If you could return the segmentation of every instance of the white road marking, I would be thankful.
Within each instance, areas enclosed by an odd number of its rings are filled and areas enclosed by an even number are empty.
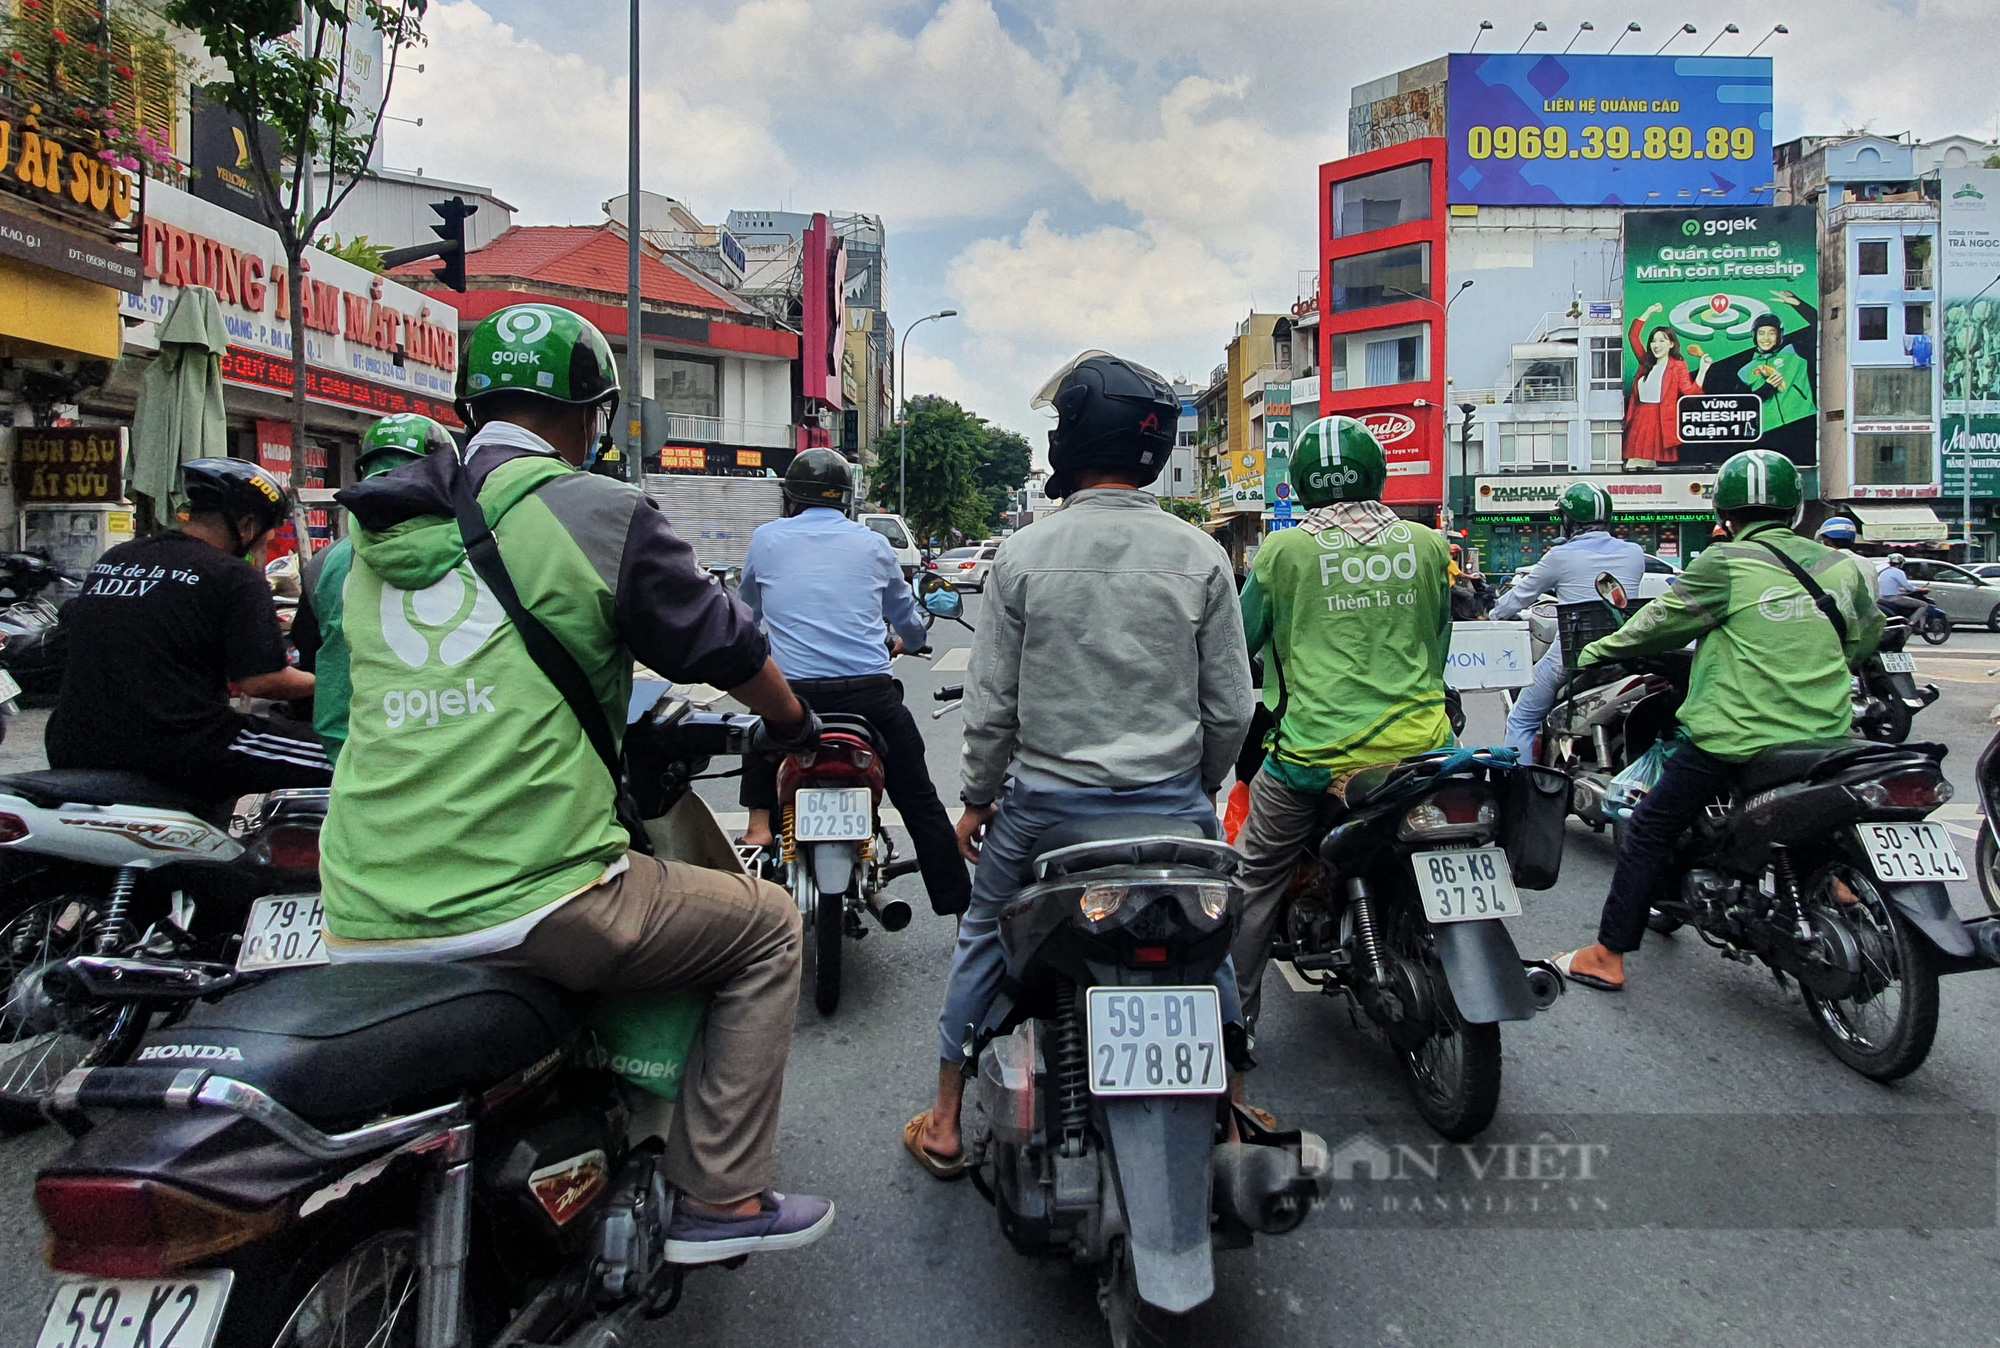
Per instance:
[[[1960,802],[1939,807],[1933,813],[1933,817],[1940,820],[1971,821],[1983,818],[1982,807],[1977,803]]]
[[[1952,822],[1944,822],[1943,827],[1950,833],[1963,838],[1975,840],[1980,836],[1979,829]]]
[[[932,665],[934,671],[943,672],[964,671],[969,669],[970,647],[959,647],[950,650],[935,659]]]

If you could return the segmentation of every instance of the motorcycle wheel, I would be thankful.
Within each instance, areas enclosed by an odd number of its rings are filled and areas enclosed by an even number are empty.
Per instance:
[[[1657,908],[1653,908],[1648,911],[1647,930],[1662,935],[1671,935],[1684,925],[1681,919],[1667,915]]]
[[[844,933],[844,895],[821,892],[815,887],[815,900],[812,911],[812,919],[815,956],[813,987],[814,1004],[822,1015],[831,1015],[836,1011],[840,1000]]]
[[[1120,1238],[1114,1241],[1111,1261],[1102,1276],[1099,1289],[1100,1308],[1105,1318],[1112,1348],[1193,1348],[1195,1341],[1192,1315],[1167,1312],[1140,1299],[1126,1241]]]
[[[1993,824],[1982,826],[1976,848],[1976,870],[1983,897],[1990,912],[2000,915],[2000,843],[1996,842]]]
[[[1439,1134],[1453,1141],[1469,1140],[1489,1125],[1497,1109],[1501,1080],[1501,1037],[1499,1025],[1465,1023],[1448,994],[1436,998],[1437,1030],[1417,1049],[1398,1051],[1417,1111]],[[1427,971],[1438,987],[1445,983],[1427,930],[1416,931],[1422,925],[1415,910],[1406,907],[1405,916],[1413,920],[1400,922],[1391,945],[1400,956]]]
[[[343,1345],[366,1344],[370,1348],[416,1348],[420,1275],[418,1235],[414,1230],[391,1230],[371,1235],[341,1255],[314,1281],[291,1311],[274,1342],[274,1348],[339,1348]]]
[[[1926,620],[1921,629],[1921,634],[1925,642],[1934,646],[1944,644],[1949,640],[1952,630],[1952,622],[1941,612],[1934,611]]]
[[[0,1129],[0,1133],[19,1133],[43,1124],[42,1101],[66,1073],[91,1059],[104,1018],[102,1008],[78,1006],[52,1001],[42,989],[43,976],[51,966],[90,950],[100,914],[84,896],[59,895],[33,901],[0,927],[0,997]]]
[[[1899,744],[1906,741],[1913,727],[1913,713],[1900,699],[1892,696],[1883,700],[1884,710],[1880,716],[1867,718],[1857,723],[1865,738],[1880,743]]]
[[[1920,1066],[1933,1046],[1939,1011],[1939,974],[1933,949],[1868,878],[1849,865],[1835,865],[1820,873],[1810,890],[1813,910],[1845,925],[1860,951],[1862,972],[1867,985],[1860,996],[1828,1000],[1802,988],[1804,1000],[1825,1045],[1841,1061],[1863,1075],[1883,1083],[1901,1078]],[[1837,904],[1828,891],[1836,875],[1861,900],[1854,904]]]

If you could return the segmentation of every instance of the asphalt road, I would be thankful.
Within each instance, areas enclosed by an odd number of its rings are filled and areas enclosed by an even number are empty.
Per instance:
[[[1806,1192],[1874,1184],[1884,1192],[1921,1193],[1955,1160],[1990,1191],[1995,1163],[1990,1138],[1969,1157],[1895,1143],[1886,1115],[1950,1116],[2000,1109],[2000,1071],[1990,1027],[2000,1020],[2000,978],[1978,973],[1946,979],[1938,1040],[1927,1066],[1894,1088],[1859,1078],[1821,1048],[1796,991],[1683,937],[1650,942],[1629,964],[1631,990],[1616,997],[1575,989],[1536,1021],[1506,1027],[1501,1132],[1532,1116],[1557,1135],[1588,1138],[1599,1116],[1620,1116],[1642,1141],[1616,1159],[1661,1171],[1708,1154],[1671,1126],[1692,1122],[1727,1159],[1729,1137],[1797,1136],[1776,1163],[1726,1175],[1742,1203],[1694,1224],[1633,1209],[1590,1230],[1523,1215],[1485,1222],[1441,1219],[1419,1229],[1314,1218],[1297,1233],[1217,1256],[1217,1296],[1198,1312],[1204,1339],[1263,1345],[1529,1343],[1545,1348],[1623,1344],[1979,1343],[2000,1341],[2000,1243],[1991,1202],[1884,1230],[1844,1221],[1799,1228]],[[791,1059],[781,1140],[781,1185],[836,1197],[838,1230],[811,1250],[691,1277],[683,1307],[648,1330],[647,1343],[1092,1345],[1104,1341],[1092,1285],[1062,1264],[1015,1254],[973,1188],[930,1180],[900,1150],[900,1130],[935,1084],[934,1025],[951,947],[952,924],[931,914],[915,877],[898,882],[920,914],[902,934],[873,933],[848,955],[845,1000],[831,1020],[802,1005]],[[1379,1137],[1420,1141],[1397,1068],[1333,1000],[1272,985],[1267,994],[1255,1093],[1284,1119],[1342,1141],[1358,1124]],[[1985,716],[2000,694],[2000,640],[1968,632],[1918,657],[1944,698],[1918,719],[1918,737],[1947,742],[1961,855],[1972,858],[1974,760],[1993,731]],[[60,1145],[47,1131],[0,1144],[0,1344],[30,1344],[48,1295],[30,1189],[34,1168]],[[1606,843],[1572,823],[1562,880],[1512,925],[1523,953],[1549,955],[1591,939],[1610,868]],[[927,719],[935,685],[961,681],[966,634],[940,626],[936,666],[899,661],[912,705]],[[948,801],[956,797],[957,714],[927,725],[931,768]],[[0,770],[31,766],[41,718],[30,715],[0,748]],[[1498,741],[1493,700],[1473,699],[1470,740]],[[1982,911],[1974,884],[1953,894],[1962,913]],[[725,788],[709,795],[720,811],[736,810]]]

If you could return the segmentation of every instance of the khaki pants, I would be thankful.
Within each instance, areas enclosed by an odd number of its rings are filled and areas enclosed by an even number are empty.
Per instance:
[[[1302,795],[1289,790],[1264,771],[1250,779],[1250,812],[1235,844],[1244,861],[1237,880],[1244,893],[1244,907],[1232,950],[1246,1023],[1253,1034],[1261,1008],[1261,983],[1283,902],[1306,840],[1345,809],[1341,795]]]
[[[665,1176],[682,1192],[705,1204],[731,1204],[770,1188],[784,1073],[796,1012],[801,954],[801,917],[789,894],[768,882],[632,853],[626,873],[573,898],[536,925],[520,946],[479,959],[486,966],[531,972],[574,991],[621,992],[705,991],[712,999],[686,1065],[677,1121],[666,1141]]]

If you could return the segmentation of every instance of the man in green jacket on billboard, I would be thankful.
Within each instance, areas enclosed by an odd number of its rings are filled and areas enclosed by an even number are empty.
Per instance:
[[[1656,785],[1644,795],[1627,824],[1595,944],[1559,957],[1554,963],[1573,981],[1601,991],[1623,990],[1625,955],[1638,948],[1675,843],[1745,761],[1778,746],[1845,740],[1851,732],[1851,671],[1874,651],[1885,624],[1870,579],[1858,558],[1794,534],[1803,496],[1798,470],[1786,456],[1757,448],[1730,457],[1718,472],[1713,504],[1730,539],[1701,553],[1666,595],[1649,603],[1622,629],[1585,647],[1580,666],[1682,649],[1691,639],[1698,642],[1680,718],[1683,731]],[[1839,623],[1809,595],[1779,554],[1809,574],[1839,614]]]
[[[437,455],[340,493],[356,524],[342,619],[354,692],[321,850],[329,948],[335,960],[462,960],[532,973],[576,991],[646,994],[691,990],[709,994],[708,1009],[684,1068],[680,1107],[664,1143],[663,1170],[680,1194],[663,1245],[670,1262],[703,1263],[812,1243],[831,1226],[831,1203],[769,1190],[782,1082],[795,1014],[801,945],[799,912],[786,891],[748,876],[668,862],[630,851],[612,780],[579,719],[469,561],[452,505],[460,473],[468,479],[523,605],[565,646],[590,683],[615,734],[625,727],[635,657],[668,678],[726,688],[763,719],[780,751],[817,743],[817,720],[788,688],[748,610],[706,578],[648,498],[634,486],[580,471],[619,396],[612,349],[592,324],[554,305],[518,304],[484,319],[466,341],[459,404],[474,432],[463,455]]]

